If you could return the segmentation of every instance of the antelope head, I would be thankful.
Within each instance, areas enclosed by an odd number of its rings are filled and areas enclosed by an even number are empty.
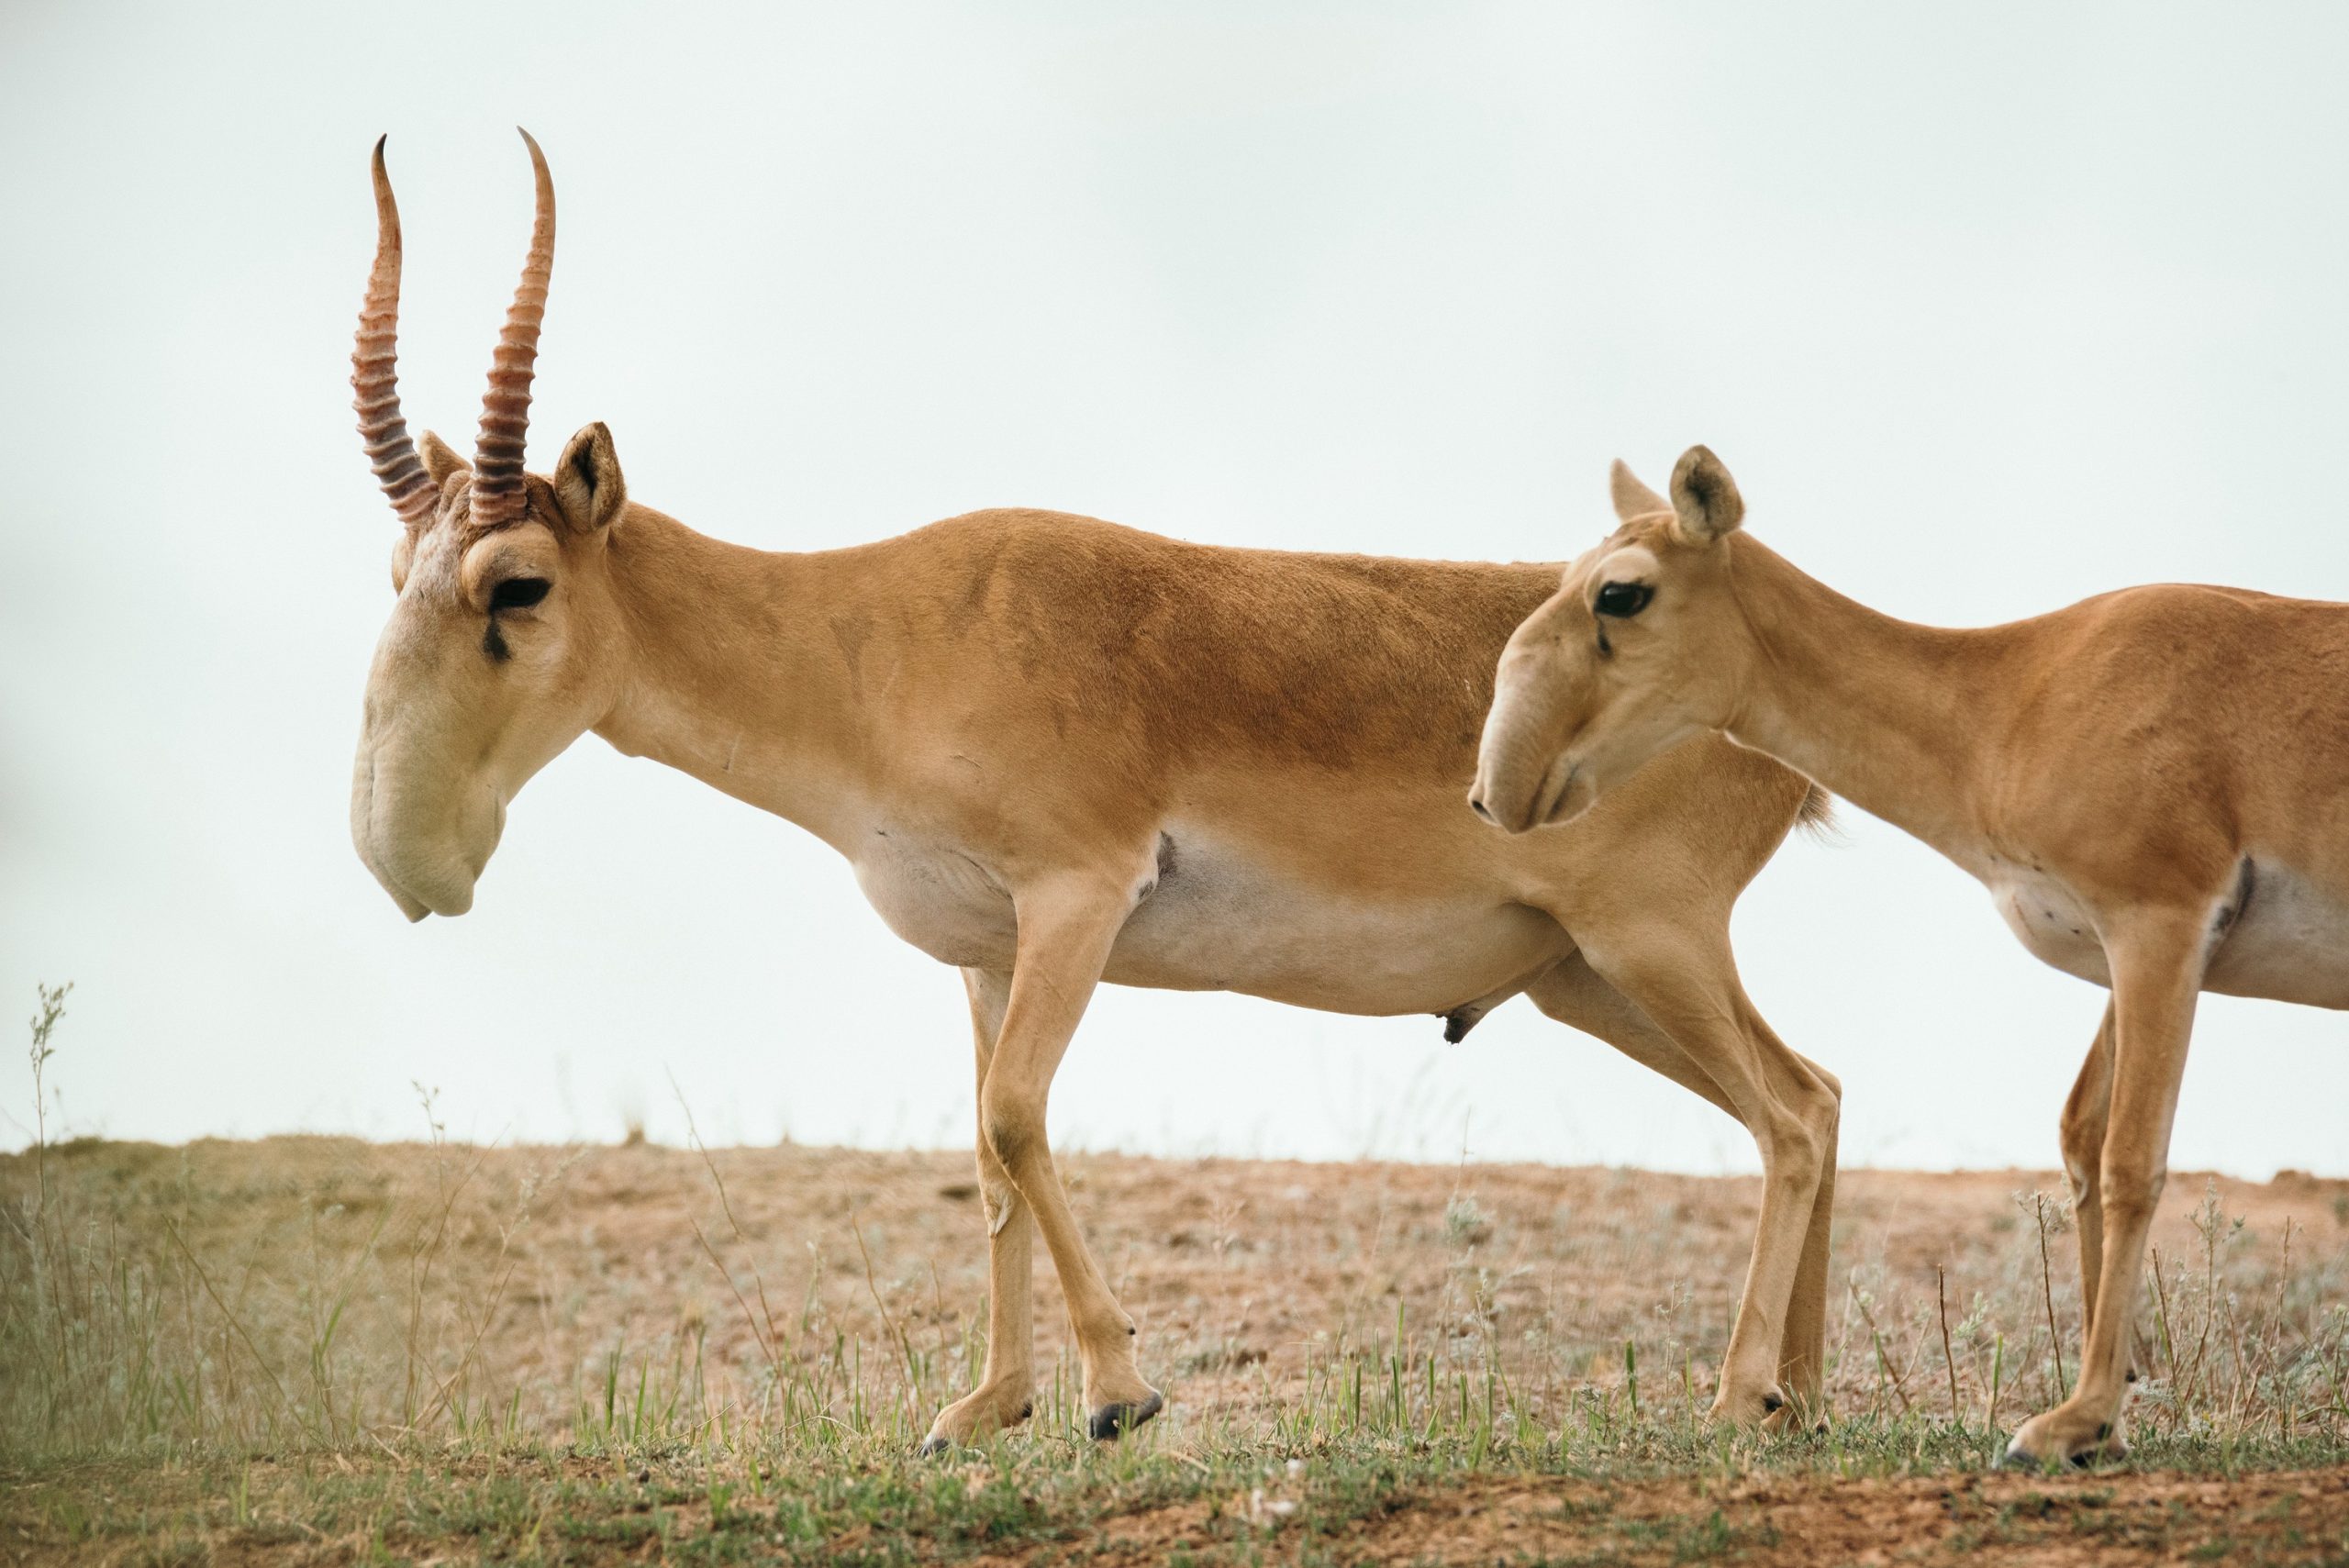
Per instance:
[[[1653,757],[1697,731],[1725,727],[1733,710],[1738,651],[1726,644],[1739,618],[1728,609],[1730,536],[1742,519],[1742,502],[1728,470],[1701,445],[1684,453],[1672,476],[1670,501],[1651,491],[1618,462],[1611,475],[1618,531],[1566,568],[1560,589],[1515,630],[1502,652],[1468,804],[1481,817],[1511,834],[1572,819]]]
[[[618,685],[628,631],[612,594],[608,544],[626,506],[625,487],[608,431],[599,422],[573,436],[551,478],[523,470],[532,371],[552,263],[554,209],[551,173],[536,142],[524,131],[536,178],[536,222],[528,258],[496,350],[471,463],[428,430],[419,448],[406,431],[395,384],[395,336],[402,254],[399,221],[379,139],[372,161],[380,236],[352,357],[359,426],[373,472],[403,526],[391,558],[395,602],[371,665],[352,786],[351,831],[360,857],[410,919],[463,914],[502,830],[506,805],[530,776],[611,709]]]

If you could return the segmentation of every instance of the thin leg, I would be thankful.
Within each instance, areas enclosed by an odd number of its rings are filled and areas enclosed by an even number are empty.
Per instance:
[[[2065,1106],[2059,1129],[2064,1160],[2074,1203],[2077,1228],[2084,1326],[2094,1320],[2102,1251],[2101,1163],[2110,1108],[2116,1006],[2109,1002],[2096,1037]]]
[[[985,1366],[976,1389],[941,1412],[921,1449],[925,1456],[1025,1419],[1031,1413],[1033,1384],[1032,1271],[1033,1218],[982,1131],[976,1150],[979,1184],[989,1231],[989,1314]],[[1009,974],[967,968],[963,973],[972,1015],[978,1088],[983,1092],[1009,997]]]
[[[1805,1230],[1783,1334],[1778,1376],[1781,1390],[1789,1404],[1793,1427],[1822,1427],[1829,1417],[1824,1390],[1826,1305],[1840,1135],[1840,1082],[1830,1073],[1798,1055],[1798,1060],[1822,1081],[1834,1097],[1834,1116],[1828,1128],[1816,1193]]]
[[[1820,1366],[1820,1352],[1809,1347],[1814,1301],[1822,1324],[1827,1220],[1831,1218],[1831,1173],[1840,1128],[1840,1086],[1777,1040],[1742,990],[1724,929],[1696,929],[1685,923],[1575,934],[1592,968],[1653,1021],[1713,1084],[1754,1138],[1764,1164],[1764,1195],[1753,1250],[1713,1410],[1716,1418],[1755,1424],[1785,1401],[1776,1381],[1786,1346],[1792,1343],[1809,1369]],[[1809,1291],[1800,1337],[1791,1333],[1798,1285]]]
[[[1163,1400],[1139,1374],[1131,1320],[1119,1305],[1082,1238],[1052,1160],[1045,1126],[1049,1087],[1131,905],[1130,887],[1111,882],[1064,880],[1018,897],[1019,938],[1004,1021],[980,1096],[982,1133],[1025,1207],[1033,1212],[1059,1276],[1084,1368],[1085,1392],[1093,1436],[1106,1439],[1156,1414]]]
[[[1685,1051],[1629,999],[1596,973],[1577,952],[1530,986],[1528,995],[1547,1016],[1602,1040],[1631,1058],[1711,1103],[1742,1125],[1743,1119],[1724,1092]],[[1777,1387],[1798,1422],[1822,1420],[1826,1281],[1831,1228],[1834,1170],[1833,1129],[1805,1234],[1779,1351]],[[1802,1058],[1806,1065],[1840,1097],[1840,1085],[1831,1073]]]
[[[2110,1113],[2099,1172],[2102,1230],[2094,1309],[2089,1318],[2079,1382],[2065,1403],[2023,1423],[2009,1447],[2009,1461],[2032,1465],[2065,1461],[2085,1462],[2101,1451],[2116,1452],[2140,1276],[2149,1226],[2166,1176],[2166,1152],[2201,980],[2205,922],[2199,911],[2182,916],[2167,912],[2141,916],[2106,940],[2113,979],[2114,1040]]]

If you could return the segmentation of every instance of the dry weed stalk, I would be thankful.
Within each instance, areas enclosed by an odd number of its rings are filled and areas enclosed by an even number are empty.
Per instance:
[[[918,1438],[931,1410],[962,1392],[984,1358],[975,1261],[944,1251],[906,1216],[955,1219],[930,1156],[774,1155],[817,1176],[796,1319],[771,1307],[774,1188],[740,1189],[687,1116],[692,1152],[529,1153],[450,1142],[432,1093],[421,1090],[430,1138],[421,1152],[354,1146],[304,1166],[301,1146],[217,1146],[200,1154],[46,1138],[0,1173],[0,1450],[15,1454],[561,1443],[580,1451],[717,1446],[771,1455]],[[1729,1321],[1716,1241],[1644,1177],[1587,1178],[1581,1197],[1528,1206],[1528,1186],[1463,1167],[1420,1178],[1398,1166],[1310,1217],[1217,1176],[1166,1248],[1121,1242],[1154,1316],[1185,1326],[1158,1351],[1181,1375],[1163,1440],[1308,1451],[1335,1443],[1444,1447],[1481,1463],[1548,1444],[1726,1446],[1700,1419]],[[2201,1255],[2181,1270],[2171,1244],[2154,1253],[2134,1430],[2177,1440],[2338,1440],[2349,1432],[2349,1224],[2254,1237],[2212,1187],[2190,1218]],[[2066,1211],[2039,1194],[1920,1264],[1861,1248],[1831,1343],[1828,1395],[1848,1428],[1913,1432],[1917,1443],[1995,1445],[2000,1415],[2056,1398],[2070,1368],[2031,1342],[2064,1328],[2054,1276]],[[1027,1442],[1068,1441],[1077,1417],[1073,1368],[1052,1362]],[[64,992],[43,989],[33,1066],[51,1072]],[[691,1297],[704,1266],[718,1272],[736,1309],[713,1325]],[[1936,1340],[1943,1352],[1950,1419],[1927,1418],[1921,1386]],[[1294,1276],[1323,1266],[1341,1284],[1296,1316]],[[572,1173],[585,1159],[602,1195],[575,1200]],[[597,1230],[634,1211],[639,1229],[607,1245]],[[693,1195],[706,1178],[717,1215],[696,1218]]]

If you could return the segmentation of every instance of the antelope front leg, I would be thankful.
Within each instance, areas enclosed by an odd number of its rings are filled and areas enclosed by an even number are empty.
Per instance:
[[[2065,1106],[2060,1126],[2061,1146],[2077,1225],[2083,1324],[2093,1323],[2102,1255],[2101,1164],[2110,1107],[2115,1027],[2115,1005],[2109,1003],[2096,1037]]]
[[[1032,1411],[1033,1371],[1032,1289],[1032,1218],[985,1135],[983,1123],[977,1141],[978,1177],[989,1237],[989,1317],[985,1365],[977,1388],[941,1412],[920,1450],[926,1456],[1026,1419]],[[1009,998],[1010,975],[968,968],[963,973],[973,1018],[978,1094],[982,1095]]]
[[[2165,1180],[2167,1146],[2200,984],[2205,925],[2199,915],[2154,919],[2142,917],[2107,940],[2114,984],[2110,1101],[2098,1174],[2102,1226],[2100,1254],[2078,1384],[2064,1403],[2022,1423],[2008,1450],[2008,1462],[2028,1466],[2121,1456],[2125,1451],[2120,1433],[2139,1281],[2149,1225]]]
[[[1841,1092],[1834,1080],[1779,1042],[1744,995],[1729,952],[1725,925],[1719,932],[1647,926],[1606,933],[1602,951],[1585,946],[1593,967],[1661,1028],[1714,1084],[1754,1138],[1764,1166],[1764,1194],[1754,1245],[1712,1409],[1713,1418],[1755,1425],[1788,1403],[1777,1380],[1783,1358],[1791,1351],[1805,1377],[1815,1377],[1820,1352],[1808,1342],[1821,1330],[1831,1195],[1829,1175],[1837,1154]]]
[[[1046,1107],[1051,1083],[1131,905],[1131,887],[1097,883],[1059,884],[1018,897],[1019,936],[1008,998],[996,1048],[980,1094],[982,1134],[1025,1207],[1033,1211],[1060,1279],[1084,1369],[1084,1389],[1092,1436],[1108,1440],[1157,1414],[1163,1399],[1139,1373],[1131,1320],[1117,1302],[1082,1238],[1056,1173],[1046,1136]]]

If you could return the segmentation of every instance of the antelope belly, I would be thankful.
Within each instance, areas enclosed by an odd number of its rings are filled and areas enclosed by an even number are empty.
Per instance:
[[[2337,1009],[2349,1008],[2349,896],[2316,884],[2288,868],[2254,857],[2242,909],[2216,945],[2206,971],[2204,989],[2220,993],[2267,998]]]
[[[1116,984],[1172,989],[1235,991],[1318,1009],[1367,1015],[1435,1014],[1523,984],[1573,950],[1564,930],[1544,914],[1506,899],[1497,889],[1432,873],[1423,895],[1372,897],[1309,879],[1236,844],[1176,828],[1156,884],[1141,898],[1114,947],[1105,977]]]
[[[2044,874],[2017,868],[2004,868],[2000,873],[1984,878],[1999,913],[2022,944],[2037,958],[2057,970],[2099,985],[2110,984],[2110,973],[2099,928],[2087,906],[2063,883]]]
[[[1319,1009],[1366,1015],[1442,1013],[1526,983],[1573,949],[1556,922],[1489,889],[1436,876],[1437,891],[1405,899],[1369,897],[1328,885],[1194,833],[1166,838],[1154,880],[1140,885],[1102,975],[1109,983],[1149,988],[1234,991]],[[942,963],[1008,970],[1013,962],[1019,928],[1009,893],[977,858],[952,845],[896,829],[875,833],[853,865],[867,900],[898,937]]]

